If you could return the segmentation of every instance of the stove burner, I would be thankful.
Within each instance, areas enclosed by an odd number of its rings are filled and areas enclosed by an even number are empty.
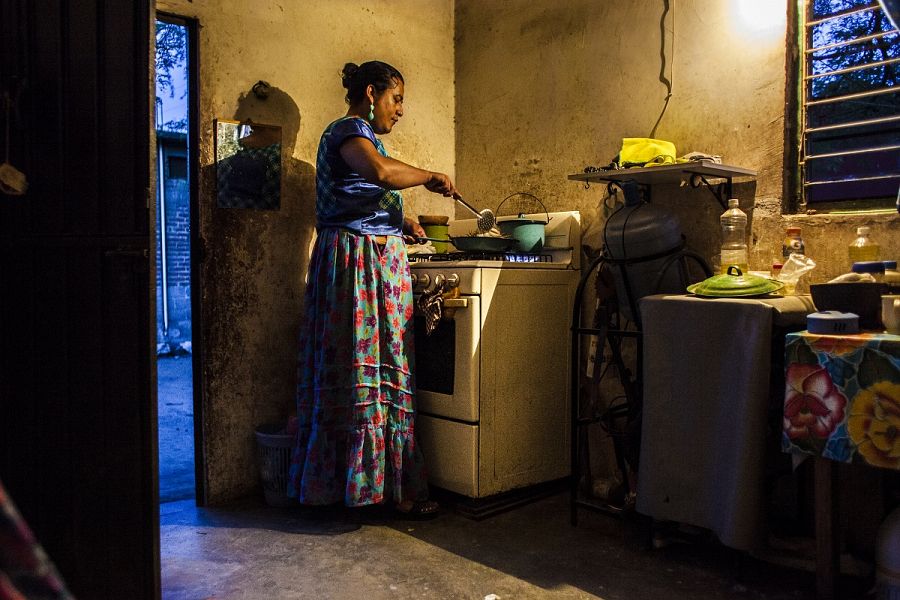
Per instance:
[[[444,262],[470,260],[497,261],[501,261],[523,263],[552,262],[552,256],[548,254],[518,253],[462,252],[452,252],[441,254],[414,254],[409,256],[409,262]]]

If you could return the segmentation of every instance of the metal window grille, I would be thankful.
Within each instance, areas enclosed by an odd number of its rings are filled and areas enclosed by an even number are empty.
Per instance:
[[[801,61],[802,90],[801,119],[802,128],[800,160],[805,202],[810,204],[848,200],[884,199],[896,197],[900,183],[900,32],[892,25],[876,0],[805,0],[804,21],[801,32],[804,55]]]

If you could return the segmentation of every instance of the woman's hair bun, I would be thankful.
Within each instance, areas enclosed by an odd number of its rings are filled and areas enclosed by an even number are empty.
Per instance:
[[[354,75],[355,75],[359,68],[359,66],[354,63],[346,63],[343,68],[341,73],[343,88],[349,89]]]
[[[359,65],[352,63],[345,63],[341,73],[343,86],[347,91],[345,101],[351,105],[362,101],[367,98],[369,86],[373,87],[375,96],[382,94],[385,90],[395,87],[398,82],[403,82],[403,76],[393,67],[386,63],[379,61],[368,61]]]

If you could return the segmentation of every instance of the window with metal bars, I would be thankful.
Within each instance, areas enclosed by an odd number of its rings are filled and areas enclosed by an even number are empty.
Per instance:
[[[810,208],[840,208],[892,206],[897,197],[900,178],[900,33],[893,25],[876,0],[804,0],[799,38],[803,52],[800,59],[800,129],[801,203]]]

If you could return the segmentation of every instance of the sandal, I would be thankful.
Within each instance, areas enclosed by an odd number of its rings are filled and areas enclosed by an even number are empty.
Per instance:
[[[432,519],[438,516],[440,512],[440,507],[437,502],[429,500],[417,501],[406,500],[394,506],[395,513],[402,518],[413,520],[425,520]]]

